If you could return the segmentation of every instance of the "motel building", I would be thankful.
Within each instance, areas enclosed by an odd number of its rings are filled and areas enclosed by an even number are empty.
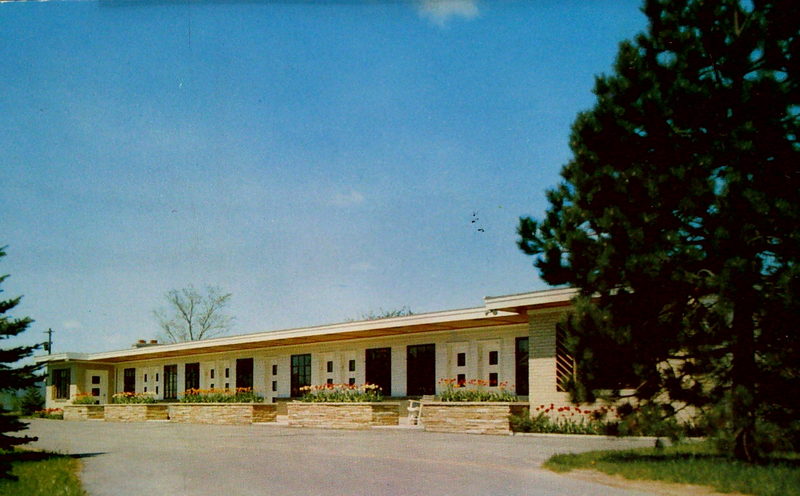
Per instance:
[[[440,393],[442,379],[468,380],[479,379],[486,381],[490,388],[503,384],[533,406],[548,403],[566,404],[569,398],[558,384],[573,371],[572,361],[562,348],[557,323],[569,306],[575,289],[554,289],[528,293],[484,298],[483,306],[399,317],[249,334],[173,344],[140,341],[130,349],[95,353],[68,352],[35,357],[37,362],[47,364],[46,408],[60,408],[69,404],[78,393],[94,396],[99,404],[109,403],[113,394],[120,392],[154,393],[159,400],[176,400],[187,388],[218,389],[249,387],[265,398],[265,402],[282,403],[298,397],[302,386],[326,384],[378,384],[389,401]]]

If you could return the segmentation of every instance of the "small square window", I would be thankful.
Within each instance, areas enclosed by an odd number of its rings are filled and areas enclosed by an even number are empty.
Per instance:
[[[327,361],[327,367],[326,365],[327,371],[327,373],[332,373],[333,371],[333,361]]]
[[[328,378],[326,381],[326,383],[330,385],[333,384],[333,380],[332,378]]]
[[[91,390],[92,396],[96,397],[100,396],[100,388],[92,388],[92,392]]]
[[[230,377],[229,372],[230,372],[229,368],[225,368],[225,378],[229,378]]]
[[[146,374],[144,374],[144,382],[147,382],[148,380],[148,375]]]
[[[498,374],[496,373],[490,373],[489,376],[489,386],[492,387],[496,387],[498,384]]]
[[[213,379],[215,378],[215,371],[214,369],[210,369],[210,378]]]
[[[465,374],[457,374],[457,383],[460,387],[461,386],[465,385],[466,381],[466,377]]]
[[[226,390],[229,389],[229,383],[225,383],[225,386],[224,387]]]
[[[278,368],[277,364],[273,364],[272,367],[272,375],[277,375],[278,373]]]
[[[276,397],[272,397],[272,403],[276,403],[277,401],[276,402],[277,398]]]
[[[354,377],[350,377],[348,382],[350,385],[354,385],[355,383],[355,379]]]
[[[100,376],[92,376],[91,381],[93,385],[97,385],[100,384]]]
[[[356,369],[356,360],[352,359],[348,361],[348,370],[352,372],[354,372]]]
[[[210,389],[214,389],[215,385],[216,384],[212,383],[210,385]]]
[[[466,365],[466,353],[458,353],[457,356],[457,366],[462,367]]]
[[[498,352],[496,351],[490,351],[489,354],[489,365],[497,365],[498,363]]]
[[[146,385],[143,389],[143,390],[145,393],[148,392],[148,389]]]
[[[272,381],[272,390],[273,392],[277,392],[277,389],[278,385],[277,381]]]

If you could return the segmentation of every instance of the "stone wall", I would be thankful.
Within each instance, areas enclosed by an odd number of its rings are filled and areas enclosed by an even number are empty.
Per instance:
[[[102,420],[104,417],[104,405],[66,405],[62,407],[64,412],[64,420],[73,421],[96,419]]]
[[[168,420],[168,405],[164,404],[109,404],[105,406],[105,420],[112,422],[142,422],[150,420]]]
[[[421,423],[426,431],[483,434],[497,434],[506,435],[511,433],[509,415],[520,415],[528,405],[524,403],[482,402],[425,402],[422,407],[422,418]]]
[[[275,404],[249,403],[176,403],[169,405],[169,417],[171,421],[183,423],[224,424],[249,424],[255,422],[275,422],[277,411]]]
[[[374,426],[386,426],[399,425],[399,405],[395,403],[328,403],[292,402],[287,405],[289,421],[289,425],[295,427],[312,427],[342,429],[365,429]]]

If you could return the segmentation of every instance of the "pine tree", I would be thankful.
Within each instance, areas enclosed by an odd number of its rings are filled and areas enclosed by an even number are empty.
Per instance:
[[[39,346],[20,346],[0,349],[0,390],[14,392],[18,390],[33,387],[40,378],[35,375],[38,365],[32,364],[13,367],[18,362],[32,355]],[[7,451],[16,446],[35,441],[36,437],[11,435],[27,429],[27,425],[19,420],[17,416],[0,408],[0,451]],[[18,335],[25,331],[32,321],[29,317],[15,318],[7,314],[20,303],[21,297],[17,297],[0,301],[0,339],[8,339]],[[4,457],[0,462],[0,477],[10,477],[10,464]],[[0,258],[5,257],[5,250],[3,246],[0,250]],[[0,276],[1,284],[8,276]]]
[[[657,406],[664,415],[674,414],[675,405],[690,405],[704,414],[717,433],[732,432],[732,451],[738,459],[753,460],[770,445],[756,442],[774,430],[800,448],[800,399],[795,392],[800,374],[800,348],[795,324],[800,311],[800,146],[798,142],[800,119],[800,2],[784,0],[756,1],[647,0],[643,9],[649,20],[647,32],[621,44],[613,74],[596,78],[594,108],[577,116],[569,142],[574,156],[562,171],[563,183],[548,192],[549,207],[543,219],[521,218],[519,247],[533,256],[543,279],[552,285],[572,285],[580,289],[573,311],[565,323],[569,347],[578,363],[573,391],[575,399],[592,400],[600,393],[619,400],[622,385],[632,386],[638,404]]]

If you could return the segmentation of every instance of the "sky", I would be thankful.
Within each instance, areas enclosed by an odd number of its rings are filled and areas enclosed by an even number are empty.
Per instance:
[[[499,0],[159,1],[0,2],[0,185],[0,246],[7,246],[0,273],[10,275],[2,285],[3,297],[24,296],[11,315],[36,320],[14,343],[42,342],[49,327],[54,330],[54,351],[94,352],[127,348],[138,339],[155,339],[160,332],[153,311],[165,307],[168,290],[212,285],[232,294],[228,311],[235,319],[231,335],[333,323],[406,306],[416,313],[481,306],[483,298],[546,289],[531,262],[516,246],[519,216],[541,217],[547,206],[545,191],[559,184],[559,170],[569,159],[569,129],[578,112],[592,107],[594,76],[610,72],[619,43],[646,28],[638,1]]]

